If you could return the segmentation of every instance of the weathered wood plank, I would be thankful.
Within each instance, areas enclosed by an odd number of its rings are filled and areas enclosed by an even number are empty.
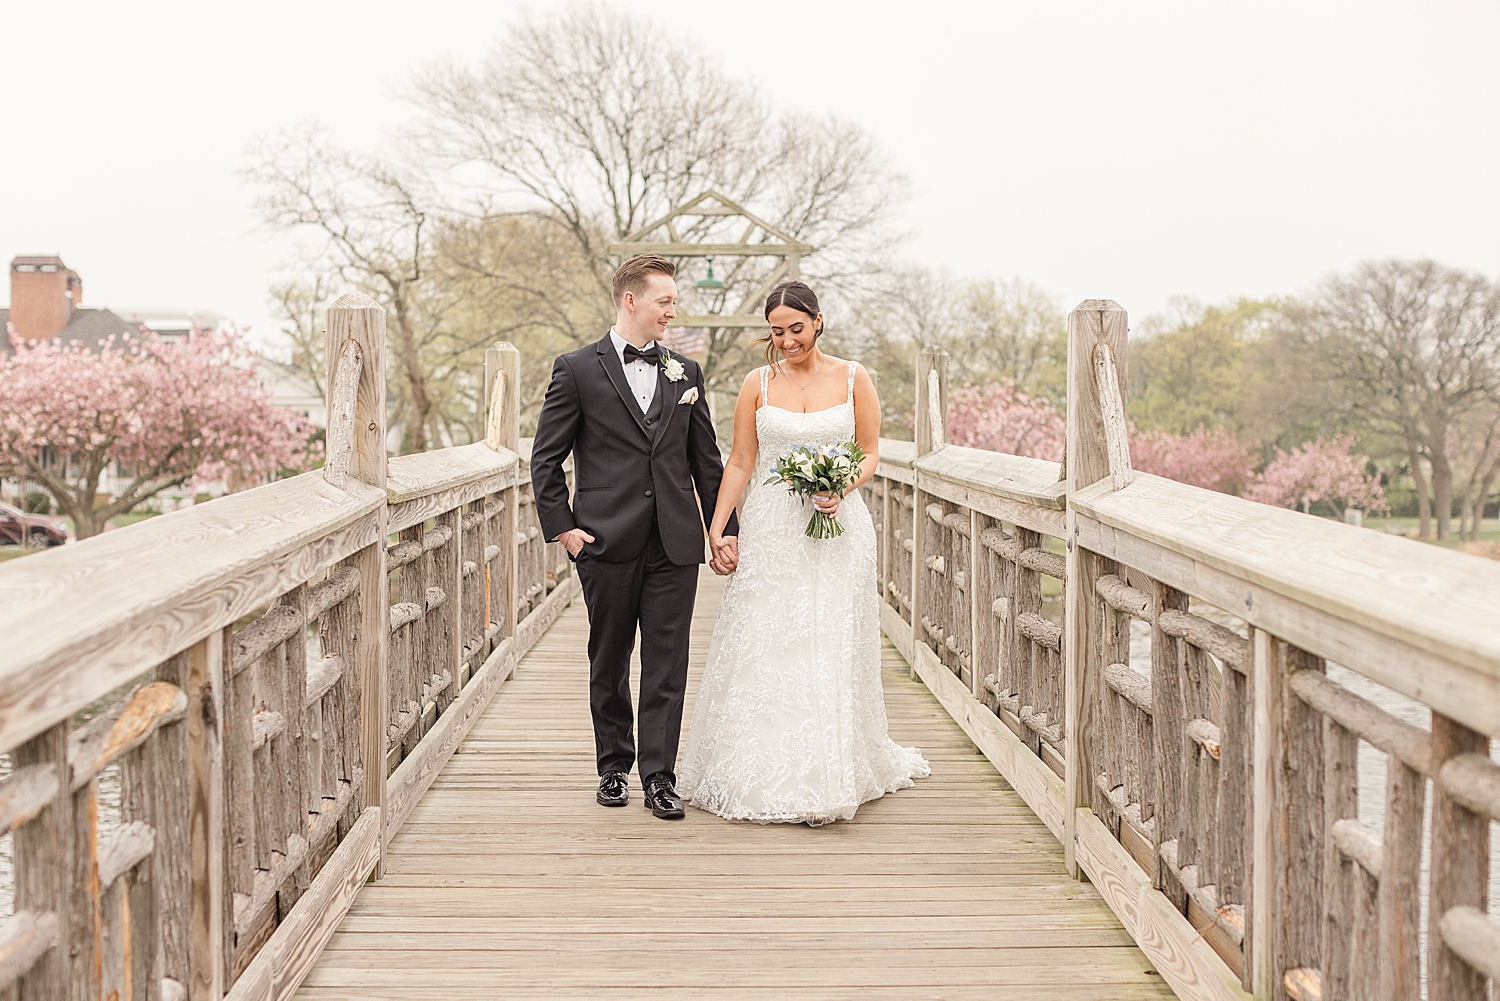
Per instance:
[[[1325,835],[1322,882],[1326,900],[1322,939],[1321,983],[1328,999],[1350,997],[1354,963],[1362,958],[1351,951],[1355,941],[1355,892],[1358,876],[1346,860],[1355,854],[1347,833],[1349,824],[1357,827],[1358,833],[1369,834],[1358,822],[1358,736],[1325,716],[1323,720],[1323,822]]]
[[[1392,755],[1387,759],[1387,772],[1384,833],[1382,839],[1382,869],[1378,892],[1380,996],[1405,1001],[1416,1001],[1420,996],[1420,932],[1422,837],[1425,815],[1425,783],[1421,775]]]
[[[291,996],[304,979],[377,862],[380,854],[380,814],[376,807],[367,808],[298,903],[284,919],[229,992],[226,1001],[280,1001]]]
[[[1450,946],[1442,927],[1442,919],[1454,908],[1486,909],[1488,902],[1490,818],[1470,811],[1439,787],[1434,791],[1431,833],[1431,872],[1428,904],[1427,977],[1430,996],[1448,1001],[1489,1001],[1485,968],[1474,966]],[[1466,755],[1489,757],[1490,738],[1435,712],[1432,717],[1432,745],[1434,761],[1440,768],[1449,760]]]
[[[962,487],[979,494],[1007,499],[1023,505],[1060,511],[1064,510],[1064,489],[1058,478],[1060,464],[1056,462],[949,444],[938,454],[932,454],[916,459],[912,466],[918,473],[917,484],[935,496],[943,496],[947,487]],[[882,459],[885,459],[886,438],[881,440]]]
[[[473,676],[459,697],[388,780],[386,838],[394,836],[423,795],[431,785],[501,686],[512,675],[516,662],[513,645],[508,640],[502,642]]]
[[[1321,967],[1323,885],[1325,863],[1323,789],[1325,766],[1323,747],[1323,721],[1320,715],[1290,692],[1290,681],[1296,673],[1323,672],[1323,662],[1300,649],[1280,643],[1280,662],[1275,678],[1285,688],[1280,698],[1282,742],[1276,753],[1279,778],[1275,810],[1278,844],[1276,955],[1284,989],[1286,971],[1305,968],[1317,972]]]
[[[1090,810],[1080,808],[1076,822],[1078,863],[1180,999],[1221,999],[1225,1001],[1248,1001],[1248,995],[1240,989],[1238,978],[1189,923],[1182,913],[1159,891],[1152,887],[1151,880]]]
[[[14,831],[12,844],[15,869],[14,912],[52,913],[56,919],[56,947],[39,958],[30,977],[37,996],[47,998],[67,998],[70,963],[69,881],[73,872],[72,797],[69,791],[68,738],[66,722],[47,730],[12,751],[12,765],[19,769],[34,767],[47,769],[53,776],[55,793],[49,804],[30,821]]]
[[[229,911],[232,905],[225,880],[225,775],[223,750],[225,673],[224,632],[216,632],[195,644],[188,656],[187,770],[190,846],[190,872],[189,981],[186,985],[189,1001],[218,1001],[223,996],[230,954],[228,940],[232,925]]]
[[[1263,629],[1252,630],[1252,768],[1250,859],[1251,886],[1247,904],[1246,964],[1257,1001],[1269,1001],[1280,988],[1281,978],[1276,967],[1276,901],[1281,841],[1277,824],[1276,805],[1279,797],[1283,715],[1278,640]]]
[[[506,448],[494,449],[481,441],[472,444],[398,456],[390,458],[386,485],[388,502],[394,509],[423,497],[457,491],[454,495],[464,498],[457,503],[446,505],[446,510],[508,486],[505,477],[508,472],[513,477],[519,458],[515,452]]]
[[[359,747],[358,763],[365,776],[362,808],[376,807],[384,817],[386,786],[387,717],[388,651],[390,639],[385,534],[383,527],[380,540],[361,551],[356,564],[361,574],[357,625],[359,677],[358,708],[351,716],[360,726],[358,733],[349,735]],[[383,861],[385,840],[380,836],[380,854]],[[383,871],[377,861],[376,877]]]

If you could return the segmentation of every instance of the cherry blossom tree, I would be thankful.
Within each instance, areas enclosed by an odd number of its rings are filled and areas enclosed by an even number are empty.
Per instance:
[[[1062,461],[1066,444],[1066,426],[1062,414],[1047,399],[1029,396],[1007,380],[982,386],[961,388],[951,392],[947,417],[948,440],[954,444],[1055,461]]]
[[[1140,432],[1132,427],[1130,442],[1132,466],[1138,470],[1219,492],[1239,494],[1252,478],[1251,447],[1227,429],[1199,427],[1186,435],[1163,431]]]
[[[1384,512],[1387,508],[1380,480],[1365,473],[1365,456],[1351,454],[1353,440],[1345,434],[1331,438],[1321,438],[1287,452],[1277,449],[1275,456],[1256,480],[1249,492],[1250,498],[1264,503],[1286,507],[1301,507],[1309,513],[1313,505],[1326,505],[1341,517],[1349,507]]]
[[[12,336],[15,354],[0,358],[0,386],[4,386],[5,406],[0,409],[0,474],[34,481],[51,493],[62,513],[72,517],[78,539],[98,534],[110,518],[130,511],[160,492],[196,478],[256,481],[273,477],[286,467],[306,464],[313,458],[301,416],[276,407],[255,379],[251,355],[234,333],[204,333],[185,343],[166,344],[153,334],[111,341],[96,352],[75,341],[65,344],[52,340],[29,343]],[[125,485],[115,497],[102,503],[96,499],[102,478],[115,462],[124,473]]]

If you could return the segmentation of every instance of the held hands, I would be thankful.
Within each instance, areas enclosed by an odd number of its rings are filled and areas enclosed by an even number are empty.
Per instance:
[[[584,530],[576,528],[562,534],[557,541],[562,541],[571,556],[576,559],[585,544],[596,541],[594,536]]]
[[[734,536],[725,537],[714,535],[710,539],[713,556],[709,567],[717,574],[721,576],[727,576],[736,570],[738,562],[738,539]]]

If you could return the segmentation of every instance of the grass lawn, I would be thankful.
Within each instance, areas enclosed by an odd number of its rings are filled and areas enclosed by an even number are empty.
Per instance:
[[[1431,539],[1422,541],[1495,559],[1500,559],[1500,519],[1481,519],[1480,525],[1479,540],[1473,543],[1460,543],[1456,538],[1440,541]],[[1415,539],[1419,528],[1419,519],[1415,517],[1405,518],[1391,518],[1367,517],[1364,521],[1364,526],[1373,530],[1385,531]],[[1456,535],[1457,518],[1451,524]]]

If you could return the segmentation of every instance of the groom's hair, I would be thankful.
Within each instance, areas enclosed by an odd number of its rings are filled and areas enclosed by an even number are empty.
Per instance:
[[[613,277],[612,292],[614,304],[618,307],[627,291],[639,295],[645,291],[650,274],[660,274],[670,278],[675,276],[675,265],[664,257],[654,254],[643,254],[629,259],[619,266]]]

